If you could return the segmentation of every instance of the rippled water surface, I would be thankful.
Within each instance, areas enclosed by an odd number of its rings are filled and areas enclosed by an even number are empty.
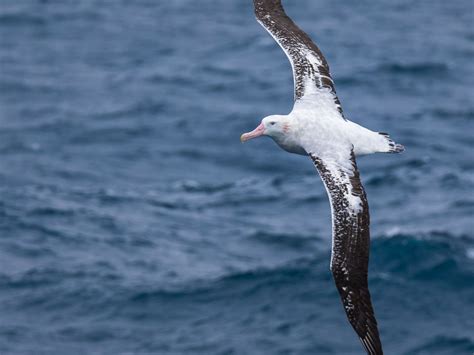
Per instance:
[[[292,106],[292,77],[285,55],[254,19],[251,0],[94,1],[1,0],[0,13],[0,353],[91,354],[143,353],[166,354],[362,354],[362,347],[348,324],[329,271],[330,243],[330,216],[326,193],[309,159],[282,152],[269,139],[240,144],[238,135],[256,126],[262,117],[274,113],[288,113]],[[473,5],[472,1],[372,1],[286,0],[287,11],[317,41],[329,61],[346,116],[374,130],[386,131],[408,148],[404,155],[382,155],[360,158],[359,165],[371,206],[372,236],[370,283],[383,344],[388,354],[472,354],[474,350],[474,182],[473,139],[474,126]]]

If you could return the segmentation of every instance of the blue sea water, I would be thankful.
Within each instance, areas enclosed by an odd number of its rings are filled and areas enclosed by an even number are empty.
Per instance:
[[[363,354],[362,347],[347,321],[329,270],[330,244],[330,212],[325,190],[309,158],[283,153],[267,138],[241,145],[239,135],[255,127],[266,114],[288,113],[292,106],[292,78],[287,57],[253,18],[252,0],[141,0],[137,1],[115,0],[1,0],[0,5],[0,354]],[[403,155],[377,155],[358,159],[371,208],[372,242],[369,283],[386,354],[472,354],[474,350],[474,66],[474,6],[472,0],[393,1],[285,0],[287,11],[315,40],[327,57],[347,117],[374,130],[388,132],[408,149]]]

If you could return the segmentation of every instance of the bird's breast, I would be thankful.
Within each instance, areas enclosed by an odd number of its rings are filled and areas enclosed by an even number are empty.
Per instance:
[[[275,137],[273,138],[278,145],[283,149],[288,152],[301,155],[307,155],[307,152],[303,147],[297,137],[293,135],[288,135],[290,136]]]

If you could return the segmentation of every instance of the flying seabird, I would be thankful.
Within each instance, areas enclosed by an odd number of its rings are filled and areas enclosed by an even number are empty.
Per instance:
[[[369,226],[369,208],[365,192],[360,179],[355,157],[379,152],[390,153],[401,153],[405,148],[391,140],[388,134],[369,130],[347,119],[344,114],[337,96],[327,61],[317,46],[286,14],[280,0],[254,0],[256,18],[282,48],[292,65],[294,80],[294,107],[288,115],[272,115],[264,118],[255,130],[241,136],[241,142],[261,136],[269,136],[283,149],[289,152],[309,156],[313,162],[325,186],[330,201],[332,214],[332,250],[330,267],[348,319],[369,355],[379,355],[383,352],[368,286],[368,268],[370,243]]]

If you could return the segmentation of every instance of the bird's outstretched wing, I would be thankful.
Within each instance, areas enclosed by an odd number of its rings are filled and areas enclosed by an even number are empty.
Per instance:
[[[286,54],[293,68],[295,97],[296,102],[307,98],[312,100],[304,100],[306,104],[313,101],[315,105],[322,105],[326,108],[334,108],[343,119],[343,114],[339,99],[336,94],[333,80],[330,74],[329,67],[325,58],[319,49],[306,33],[299,28],[286,14],[280,0],[254,0],[254,5],[256,17],[258,21],[272,36],[281,47]]]
[[[331,270],[349,321],[356,332],[369,355],[383,355],[382,347],[368,287],[368,268],[370,243],[369,222],[369,210],[366,195],[360,180],[353,150],[347,152],[347,158],[324,159],[311,154],[310,155],[326,187],[331,205],[333,237],[331,263]]]

